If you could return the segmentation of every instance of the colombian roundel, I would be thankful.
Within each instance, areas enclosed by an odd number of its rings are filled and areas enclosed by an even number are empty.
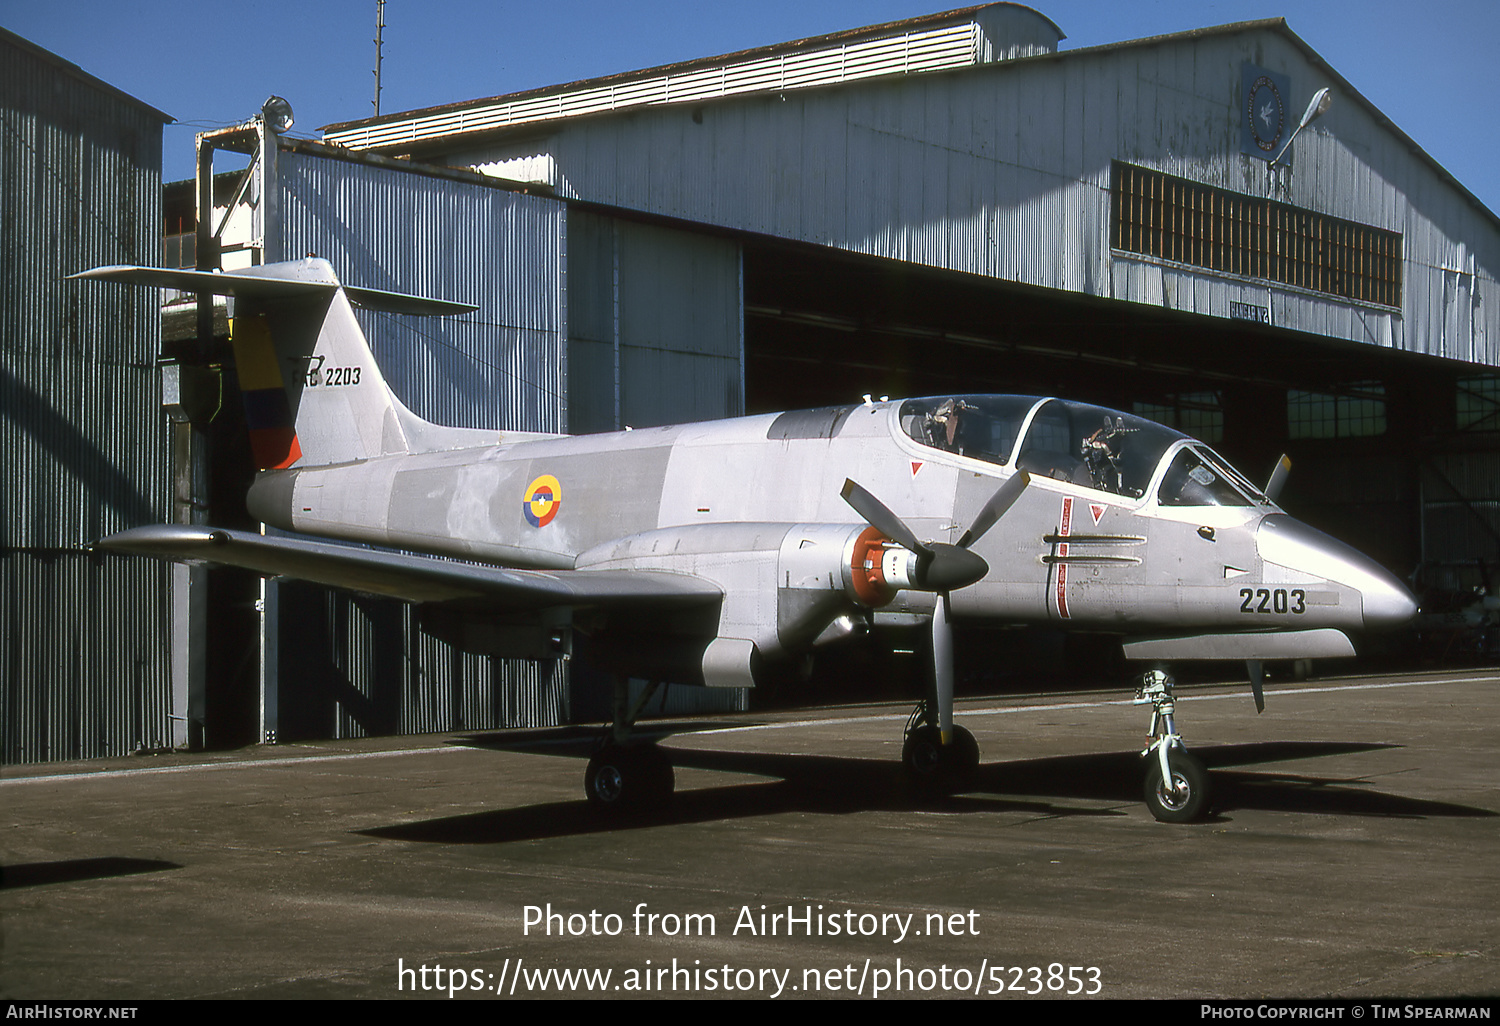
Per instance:
[[[543,475],[538,477],[527,487],[523,504],[523,513],[528,523],[535,527],[544,527],[552,521],[560,508],[561,498],[561,489],[557,477],[550,475]]]

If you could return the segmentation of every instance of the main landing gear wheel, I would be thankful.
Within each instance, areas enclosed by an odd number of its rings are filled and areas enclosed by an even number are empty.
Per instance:
[[[1167,754],[1172,777],[1170,785],[1163,780],[1159,758],[1153,753],[1149,758],[1144,790],[1145,801],[1154,818],[1161,822],[1184,823],[1195,821],[1207,815],[1211,796],[1210,774],[1193,755],[1182,749],[1174,749]]]
[[[942,745],[940,732],[937,727],[923,725],[912,728],[907,734],[903,745],[902,760],[909,777],[918,788],[931,791],[954,789],[966,783],[979,765],[979,751],[977,743],[971,732],[960,726],[954,726],[952,739],[948,745]]]
[[[626,746],[609,742],[590,759],[585,776],[585,790],[589,803],[601,811],[620,812],[664,805],[670,802],[675,784],[675,775],[669,757],[654,744]]]

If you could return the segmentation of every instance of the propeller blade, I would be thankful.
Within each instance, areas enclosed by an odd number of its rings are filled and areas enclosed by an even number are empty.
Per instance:
[[[1280,458],[1265,488],[1265,494],[1272,502],[1276,501],[1289,475],[1291,464],[1289,457],[1283,454]]]
[[[1262,713],[1264,709],[1264,696],[1263,692],[1264,674],[1263,662],[1258,660],[1247,660],[1247,666],[1251,687],[1255,702],[1257,713]]]
[[[855,511],[882,534],[920,556],[931,558],[932,550],[918,541],[913,533],[902,520],[872,494],[851,479],[847,479],[840,495]]]
[[[1016,473],[999,488],[982,509],[957,543],[960,548],[966,549],[981,538],[1016,502],[1030,482],[1030,475],[1027,471],[1021,470]]]
[[[932,619],[932,647],[936,698],[941,743],[946,746],[953,740],[953,704],[954,682],[953,645],[952,629],[948,621],[948,594],[944,592],[938,595]]]

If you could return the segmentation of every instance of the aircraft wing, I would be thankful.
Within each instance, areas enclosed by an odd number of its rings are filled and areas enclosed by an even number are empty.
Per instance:
[[[441,558],[386,552],[300,538],[264,536],[247,532],[187,525],[152,525],[115,534],[97,543],[102,549],[175,561],[208,563],[247,569],[268,576],[286,576],[315,583],[418,602],[478,600],[496,611],[535,611],[546,607],[601,608],[646,603],[665,608],[713,604],[723,598],[720,587],[694,576],[662,571],[604,570],[522,570],[470,564]]]

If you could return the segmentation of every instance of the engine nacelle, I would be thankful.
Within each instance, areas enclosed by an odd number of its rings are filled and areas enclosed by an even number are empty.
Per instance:
[[[861,612],[890,605],[900,590],[914,587],[917,555],[891,541],[873,527],[821,524],[797,524],[790,529],[781,543],[777,565],[777,636],[782,648],[790,650],[848,635],[862,622]]]
[[[850,538],[843,554],[843,574],[846,591],[855,602],[866,608],[879,608],[888,604],[899,590],[914,587],[917,562],[916,554],[896,544],[873,527],[867,527]]]
[[[763,658],[790,657],[819,641],[850,633],[863,622],[862,611],[885,607],[903,589],[913,587],[917,557],[869,526],[844,524],[716,524],[667,528],[619,539],[581,556],[579,569],[651,569],[687,573],[715,583],[725,592],[716,633],[719,638],[750,640]],[[713,672],[704,670],[705,677],[722,675],[717,657]],[[775,594],[774,608],[765,598]]]

